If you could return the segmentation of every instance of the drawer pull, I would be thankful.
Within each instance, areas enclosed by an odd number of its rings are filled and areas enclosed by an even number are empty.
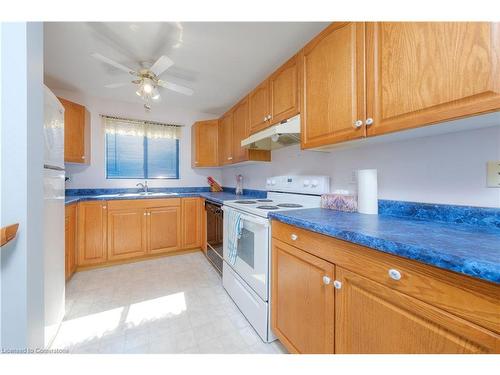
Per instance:
[[[323,284],[328,285],[332,282],[331,281],[330,277],[329,277],[325,275],[324,277],[323,275],[322,281],[323,279]]]
[[[401,279],[401,274],[398,270],[394,269],[390,269],[388,272],[389,275],[391,279],[396,280],[396,281]]]
[[[334,284],[335,289],[341,289],[342,285],[342,283],[340,281],[336,280],[335,280],[333,284]]]
[[[291,234],[291,240],[296,241],[298,238],[299,237],[295,234]]]

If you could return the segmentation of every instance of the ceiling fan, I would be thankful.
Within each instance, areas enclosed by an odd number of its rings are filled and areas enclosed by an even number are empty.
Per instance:
[[[110,84],[105,85],[106,88],[116,88],[126,86],[132,83],[137,85],[138,87],[136,94],[146,101],[145,108],[149,110],[151,108],[149,104],[151,100],[156,101],[160,99],[160,93],[157,87],[161,87],[189,96],[193,94],[193,90],[189,88],[170,82],[158,78],[161,74],[174,64],[174,63],[171,59],[164,55],[159,58],[154,64],[142,63],[142,69],[136,71],[98,53],[92,53],[92,57],[136,77],[137,78],[130,82],[126,82]]]

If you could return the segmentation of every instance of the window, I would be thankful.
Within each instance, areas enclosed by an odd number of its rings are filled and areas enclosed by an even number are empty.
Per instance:
[[[103,116],[105,121],[106,153],[106,178],[111,179],[179,179],[179,142],[180,126],[119,119]]]

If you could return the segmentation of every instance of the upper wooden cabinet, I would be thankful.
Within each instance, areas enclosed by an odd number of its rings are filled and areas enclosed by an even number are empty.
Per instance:
[[[500,109],[500,24],[480,22],[396,22],[367,23],[367,117],[374,120],[367,130],[369,136],[391,132]]]
[[[250,127],[249,132],[254,133],[294,116],[299,113],[298,66],[298,56],[294,56],[279,68],[268,78],[253,90],[249,95],[249,121]]]
[[[232,109],[233,117],[232,137],[233,145],[233,156],[232,163],[236,163],[246,161],[271,161],[271,155],[270,151],[249,149],[241,146],[241,141],[248,137],[250,135],[249,126],[249,101],[247,96]]]
[[[218,137],[219,159],[219,164],[224,165],[233,163],[233,115],[232,111],[228,111],[219,121],[219,133]]]
[[[364,43],[365,27],[364,23],[334,23],[324,30],[305,47],[300,55],[302,100],[301,113],[301,138],[302,148],[314,148],[343,141],[364,137],[365,133],[364,121],[365,117],[364,60]]]
[[[299,113],[299,96],[298,75],[299,71],[298,66],[298,56],[294,56],[269,77],[270,117],[269,124],[275,124],[294,116]]]
[[[206,121],[201,121],[194,123],[191,130],[192,142],[192,168],[201,167],[213,167],[218,166],[218,134],[219,130],[218,127],[219,123],[218,120],[210,120]]]
[[[103,263],[107,260],[107,245],[106,241],[107,235],[107,201],[89,201],[78,203],[77,216],[78,266],[85,266]]]
[[[62,98],[58,98],[65,109],[64,118],[64,158],[65,162],[78,163],[90,163],[90,157],[89,153],[90,147],[89,130],[86,123],[86,110],[84,106],[75,103]]]
[[[269,107],[269,81],[265,79],[265,81],[255,88],[249,95],[249,117],[250,133],[254,133],[265,128],[269,126],[269,118],[270,114]]]

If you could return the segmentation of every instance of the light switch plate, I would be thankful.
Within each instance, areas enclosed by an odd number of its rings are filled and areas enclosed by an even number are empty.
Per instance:
[[[487,186],[490,187],[495,187],[500,188],[500,161],[489,161],[487,164]]]

